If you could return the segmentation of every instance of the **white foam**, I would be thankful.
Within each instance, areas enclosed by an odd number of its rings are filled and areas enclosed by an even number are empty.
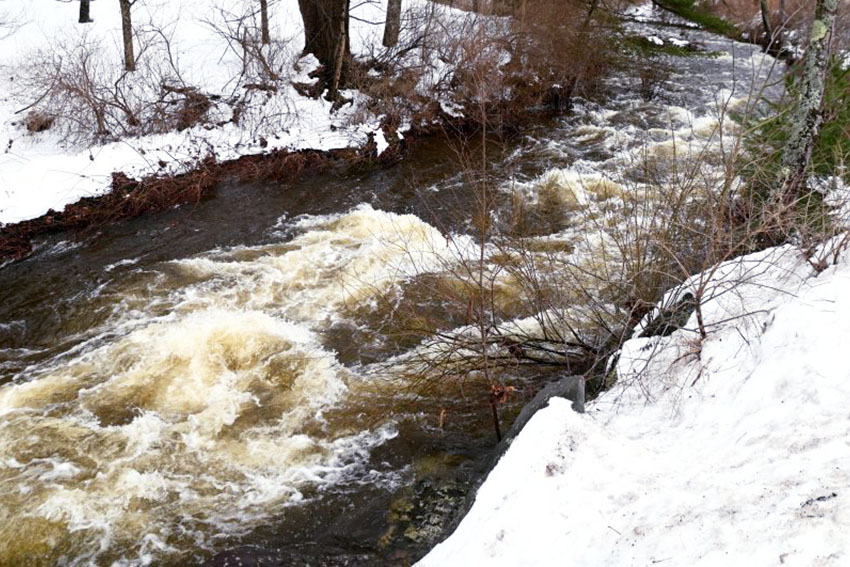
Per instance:
[[[349,436],[325,433],[322,414],[345,401],[348,373],[318,344],[315,335],[304,327],[258,311],[205,309],[139,323],[126,337],[110,341],[23,383],[0,386],[0,448],[6,456],[0,469],[0,481],[19,485],[18,492],[0,502],[0,516],[26,521],[45,520],[62,524],[75,537],[62,545],[79,546],[78,563],[105,553],[119,562],[154,561],[175,524],[186,520],[184,527],[205,546],[203,530],[243,531],[293,499],[302,499],[301,488],[307,484],[341,482],[363,470],[371,448],[392,437],[388,430],[365,431]],[[68,457],[32,460],[32,454],[57,452]]]

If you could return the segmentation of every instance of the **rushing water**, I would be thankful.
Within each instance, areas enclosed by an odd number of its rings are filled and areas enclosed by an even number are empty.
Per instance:
[[[424,349],[413,330],[424,317],[446,329],[464,325],[463,309],[446,300],[464,261],[479,254],[476,243],[466,234],[475,199],[444,140],[421,145],[410,160],[392,169],[359,176],[321,175],[286,186],[221,186],[216,198],[158,216],[109,227],[95,237],[77,241],[49,240],[33,258],[0,269],[0,565],[286,564],[406,564],[444,535],[470,486],[485,472],[494,447],[484,384],[474,376],[430,388],[412,388],[409,374],[391,363]],[[569,212],[600,202],[621,200],[624,193],[646,181],[647,163],[665,163],[718,146],[719,106],[744,101],[763,58],[750,47],[733,45],[698,32],[686,32],[708,50],[735,54],[671,59],[674,68],[652,102],[637,99],[635,79],[612,79],[613,98],[604,104],[585,103],[564,120],[535,127],[527,137],[492,151],[488,168],[501,183],[496,218],[511,219],[518,199],[532,220],[524,233],[549,253],[572,253]],[[510,277],[500,277],[502,310],[510,317],[528,316]],[[525,390],[503,411],[509,419],[546,372],[516,372],[515,383]],[[654,33],[666,38],[681,31],[659,28]],[[675,178],[675,166],[656,169]]]

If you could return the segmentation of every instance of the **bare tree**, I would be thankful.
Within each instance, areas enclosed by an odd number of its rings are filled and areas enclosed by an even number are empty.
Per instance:
[[[124,67],[126,71],[134,71],[136,67],[134,52],[132,35],[133,35],[131,15],[131,8],[137,0],[119,0],[121,12],[122,31],[124,58]]]
[[[760,0],[761,15],[767,42],[771,42],[774,34],[768,5],[767,0]]]
[[[90,17],[90,0],[80,0],[80,6],[78,23],[90,23],[94,21]]]
[[[393,47],[398,43],[401,24],[401,14],[402,0],[388,0],[383,41],[384,47]]]
[[[817,0],[814,19],[804,60],[799,94],[791,115],[791,129],[789,138],[785,148],[782,164],[782,181],[775,186],[773,197],[788,201],[796,200],[804,183],[808,165],[823,120],[822,107],[825,85],[829,64],[831,43],[839,0]]]
[[[261,18],[261,38],[262,44],[266,45],[270,44],[269,22],[268,11],[268,0],[260,0]]]

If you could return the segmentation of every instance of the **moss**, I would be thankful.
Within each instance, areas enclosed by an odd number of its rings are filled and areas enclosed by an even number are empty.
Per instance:
[[[826,36],[828,32],[828,28],[822,20],[818,19],[813,22],[811,32],[811,42],[817,42],[823,40]]]
[[[771,183],[785,174],[782,168],[782,156],[790,135],[789,110],[798,93],[798,85],[788,81],[789,96],[779,103],[764,102],[759,113],[748,117],[732,116],[739,122],[744,124],[750,133],[745,140],[749,155],[759,156],[759,160],[750,160],[742,165],[742,176],[748,180],[752,196],[758,198],[768,196]],[[817,175],[835,175],[850,158],[850,89],[850,70],[843,69],[837,60],[831,67],[826,79],[823,106],[823,122],[811,156],[810,170]],[[850,174],[845,173],[844,180],[850,183]]]
[[[820,175],[828,175],[835,174],[847,161],[850,156],[850,95],[850,70],[842,68],[840,64],[835,63],[827,79],[824,97],[824,120],[819,138],[812,154],[812,166],[815,172]],[[845,174],[845,181],[850,182],[850,174]]]
[[[387,512],[388,528],[378,540],[378,545],[384,549],[390,549],[400,540],[405,540],[409,543],[431,546],[444,536],[445,530],[465,499],[465,488],[456,482],[446,478],[420,481],[408,488],[392,502]]]

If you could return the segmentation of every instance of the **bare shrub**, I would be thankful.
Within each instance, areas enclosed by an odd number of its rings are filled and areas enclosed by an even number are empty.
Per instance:
[[[417,279],[418,292],[441,302],[441,314],[423,313],[420,304],[395,297],[386,299],[410,335],[422,337],[421,348],[400,360],[412,382],[431,387],[446,382],[485,384],[481,396],[504,390],[532,369],[551,369],[598,379],[596,389],[610,385],[609,363],[624,341],[637,333],[646,338],[681,330],[688,338],[685,349],[670,360],[699,359],[703,341],[717,326],[735,323],[714,313],[708,318],[703,308],[714,300],[746,301],[765,273],[776,267],[776,256],[736,259],[790,239],[818,271],[845,251],[848,241],[830,220],[833,210],[810,206],[803,200],[766,210],[740,177],[747,169],[742,164],[765,168],[764,156],[741,142],[752,133],[745,118],[743,128],[735,133],[729,99],[717,101],[717,125],[689,148],[673,139],[666,155],[649,149],[624,167],[640,174],[617,179],[585,178],[572,183],[556,179],[538,179],[539,200],[532,204],[518,189],[511,194],[488,174],[486,135],[497,130],[509,112],[501,104],[511,92],[502,55],[515,47],[511,29],[483,26],[479,15],[451,23],[463,33],[435,50],[449,61],[461,61],[460,71],[445,76],[446,86],[455,89],[468,115],[482,125],[482,140],[473,153],[458,153],[466,173],[466,188],[476,195],[459,208],[470,217],[466,235],[446,235],[446,246],[454,252],[438,273]],[[561,67],[560,76],[591,86],[594,78],[580,64]],[[501,226],[493,213],[500,198],[516,203]],[[544,231],[534,231],[542,222],[528,216],[546,208],[541,217],[560,214]],[[742,325],[760,325],[759,317],[749,317]],[[759,98],[760,84],[749,93],[751,101]],[[749,105],[735,112],[752,113]]]
[[[288,81],[290,70],[295,67],[298,56],[291,38],[271,37],[264,43],[262,22],[258,3],[241,3],[241,9],[235,9],[229,3],[221,6],[203,23],[226,43],[226,51],[220,55],[222,63],[228,66],[230,80],[222,88],[225,99],[232,112],[230,121],[238,124],[252,137],[272,125],[276,129],[294,119],[295,108],[287,98],[279,95],[289,86],[283,82]]]
[[[716,300],[744,301],[766,272],[775,268],[774,255],[735,263],[735,259],[773,244],[772,234],[798,234],[796,252],[805,254],[816,270],[837,258],[847,247],[848,238],[829,238],[837,233],[826,223],[800,219],[798,203],[756,215],[760,205],[742,190],[737,167],[745,150],[738,133],[732,136],[728,106],[718,105],[717,127],[692,147],[679,147],[675,137],[668,148],[650,148],[622,169],[641,169],[640,181],[590,176],[576,179],[541,178],[534,182],[537,199],[532,203],[520,188],[502,187],[488,174],[485,156],[464,157],[468,187],[474,188],[476,197],[462,209],[471,215],[467,236],[447,236],[447,245],[455,251],[438,276],[421,280],[429,296],[439,297],[450,316],[431,321],[415,310],[399,316],[425,337],[421,350],[403,359],[409,373],[430,387],[442,381],[480,381],[492,388],[522,387],[523,375],[548,369],[596,380],[590,392],[611,385],[610,361],[625,340],[637,333],[644,337],[667,335],[679,329],[688,337],[687,348],[671,361],[700,358],[702,340],[715,328],[735,322],[713,313],[708,318],[702,309]],[[563,229],[537,231],[541,220],[529,219],[530,214],[561,216],[564,220],[551,223]],[[493,214],[496,204],[507,196],[515,205],[502,223]],[[747,317],[758,314],[743,309]],[[485,143],[476,152],[487,152]]]
[[[234,11],[229,4],[225,7],[219,7],[212,17],[204,21],[209,28],[225,41],[229,52],[238,63],[238,69],[233,69],[231,85],[237,90],[247,85],[261,85],[267,88],[273,88],[274,83],[284,75],[284,70],[289,68],[294,61],[293,53],[289,48],[290,40],[277,38],[264,43],[258,3],[242,4],[242,11]]]
[[[385,49],[373,44],[370,52],[365,55],[363,63],[354,65],[349,75],[349,83],[368,97],[362,112],[384,116],[386,125],[397,126],[406,121],[421,123],[432,122],[438,113],[454,105],[450,94],[457,58],[456,46],[458,42],[475,28],[478,16],[474,14],[454,17],[438,4],[430,3],[418,7],[405,9],[400,20],[399,38],[395,44]],[[351,118],[359,121],[365,117],[360,113]]]
[[[24,21],[24,11],[22,10],[17,13],[14,13],[9,9],[5,7],[0,7],[0,40],[8,38],[18,30]]]
[[[565,107],[574,95],[590,96],[597,92],[601,80],[607,77],[616,56],[617,33],[614,16],[599,2],[587,2],[583,0],[530,0],[516,4],[512,25],[511,62],[508,70],[513,75],[512,86],[522,92],[530,100],[543,102],[552,107]]]
[[[536,0],[522,3],[525,8],[509,17],[497,14],[505,7],[485,2],[469,5],[480,11],[459,14],[435,3],[404,12],[399,42],[390,49],[376,49],[367,57],[366,66],[354,79],[354,85],[372,98],[369,111],[389,117],[389,122],[397,123],[414,116],[431,118],[440,112],[458,119],[462,114],[467,121],[478,121],[482,105],[505,125],[520,123],[527,112],[544,105],[555,111],[567,109],[573,96],[593,94],[617,57],[616,41],[609,36],[616,33],[615,16],[600,5],[577,0]]]
[[[28,91],[41,93],[36,106],[56,116],[65,138],[72,142],[94,138],[100,139],[129,134],[135,126],[141,124],[139,117],[140,107],[126,98],[128,92],[124,75],[112,76],[111,63],[96,54],[104,52],[100,44],[83,35],[76,44],[68,40],[59,40],[54,49],[37,53],[29,60],[34,62],[24,69],[21,83]]]
[[[110,50],[86,33],[76,36],[57,38],[52,48],[33,53],[22,67],[17,96],[24,100],[32,93],[37,93],[37,98],[28,107],[54,117],[59,135],[68,143],[112,140],[117,138],[169,131],[182,121],[187,99],[192,103],[198,100],[198,92],[186,86],[176,66],[168,37],[160,30],[149,30],[142,38],[136,72],[123,71],[109,56]]]

